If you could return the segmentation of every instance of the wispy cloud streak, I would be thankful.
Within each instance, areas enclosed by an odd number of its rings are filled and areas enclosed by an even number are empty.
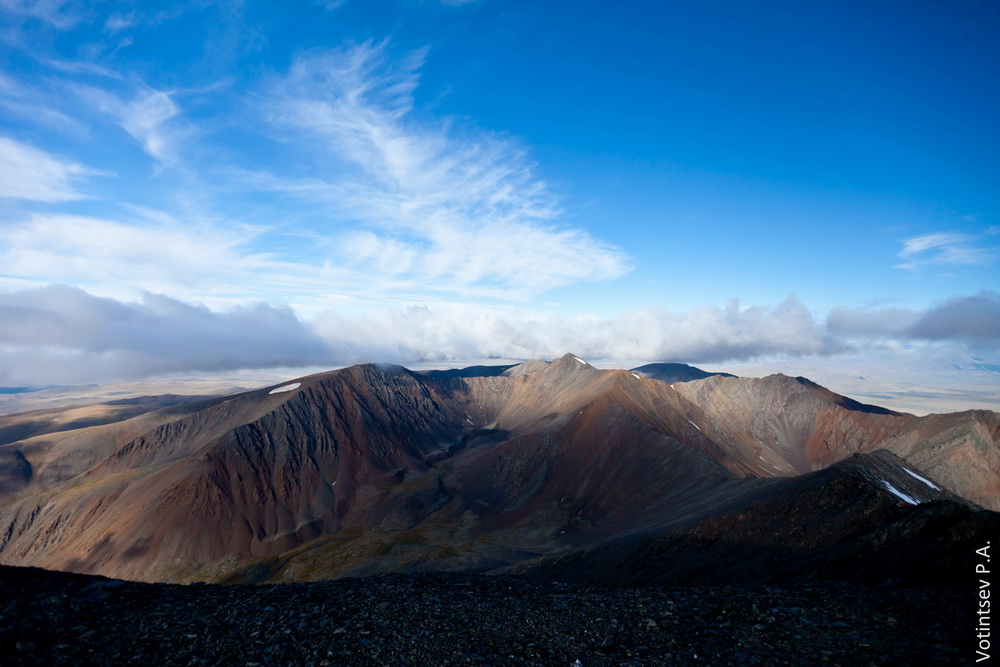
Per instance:
[[[144,151],[161,165],[172,166],[178,162],[178,143],[186,131],[177,120],[181,110],[171,97],[171,93],[140,85],[127,97],[121,97],[109,91],[93,87],[77,86],[76,92],[100,112],[106,114],[138,143]]]
[[[929,265],[980,265],[990,263],[1000,258],[1000,247],[988,241],[989,233],[983,235],[946,232],[921,235],[904,240],[899,256],[904,261],[895,267],[903,269],[915,269]]]
[[[15,16],[38,19],[59,29],[67,29],[72,27],[80,20],[73,3],[62,0],[0,0],[0,6]]]
[[[0,137],[0,196],[42,202],[57,202],[83,199],[87,197],[77,189],[75,182],[95,172],[76,162],[62,160],[34,147],[9,138]]]
[[[474,291],[484,286],[498,288],[509,295],[532,294],[580,280],[600,280],[620,276],[629,269],[623,252],[596,239],[584,231],[558,224],[558,203],[544,182],[534,177],[533,166],[513,141],[477,130],[459,130],[455,125],[418,118],[412,99],[426,51],[415,51],[399,62],[388,62],[385,43],[367,43],[346,48],[309,54],[298,59],[271,90],[272,122],[297,129],[321,144],[340,171],[337,181],[274,182],[274,188],[324,200],[364,224],[364,229],[339,236],[340,251],[352,262],[387,277],[414,279],[439,289]]]
[[[100,293],[127,299],[141,291],[164,293],[188,300],[218,304],[245,301],[252,298],[269,298],[279,303],[286,302],[290,294],[312,294],[318,299],[329,292],[329,284],[347,284],[344,273],[336,269],[287,260],[254,250],[251,246],[257,235],[265,230],[243,225],[200,225],[182,224],[170,217],[139,211],[135,218],[125,222],[70,215],[35,215],[23,222],[0,228],[0,262],[6,275],[46,283],[54,281],[75,284]]]

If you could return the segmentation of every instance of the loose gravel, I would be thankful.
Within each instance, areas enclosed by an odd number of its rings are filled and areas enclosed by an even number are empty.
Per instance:
[[[948,589],[873,588],[837,583],[800,584],[793,587],[739,586],[599,589],[508,577],[444,574],[389,575],[303,584],[247,586],[141,584],[22,568],[0,568],[0,662],[6,665],[238,665],[248,667],[279,665],[555,665],[588,667],[606,665],[886,665],[971,663],[974,652],[972,634],[960,632],[960,615],[970,594]]]

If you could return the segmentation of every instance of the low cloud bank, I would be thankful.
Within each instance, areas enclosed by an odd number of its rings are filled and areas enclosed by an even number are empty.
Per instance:
[[[68,384],[140,378],[162,373],[295,366],[332,362],[333,355],[329,346],[289,310],[259,304],[218,312],[149,293],[137,304],[93,296],[78,288],[56,285],[0,295],[0,385]]]
[[[735,300],[722,307],[703,307],[680,313],[657,308],[629,312],[612,319],[552,316],[516,308],[461,304],[399,307],[350,316],[331,312],[305,323],[291,311],[261,303],[221,312],[148,293],[141,302],[127,303],[91,295],[75,287],[54,286],[0,294],[0,385],[47,385],[134,379],[167,373],[320,365],[334,366],[367,361],[407,362],[434,360],[489,358],[552,358],[569,351],[594,359],[675,360],[701,364],[749,360],[762,357],[831,355],[890,342],[951,342],[960,347],[995,351],[1000,345],[1000,294],[989,292],[951,299],[926,310],[835,308],[825,318],[818,318],[793,295],[775,307],[742,307]]]
[[[840,349],[836,342],[827,339],[822,327],[794,296],[773,308],[742,308],[733,300],[725,308],[705,307],[677,314],[658,307],[630,312],[608,321],[589,316],[563,317],[542,315],[511,309],[462,306],[415,306],[377,312],[361,319],[329,314],[315,323],[323,337],[335,338],[356,361],[383,354],[395,361],[482,358],[553,358],[570,351],[595,359],[682,359],[700,363],[775,354],[807,355],[831,353]]]
[[[827,328],[831,335],[839,337],[868,338],[882,337],[915,340],[963,342],[977,347],[994,348],[1000,344],[1000,293],[984,291],[976,295],[950,299],[924,311],[897,308],[869,309],[834,308],[827,317]]]
[[[835,307],[825,319],[817,317],[793,295],[775,307],[743,307],[733,299],[724,307],[701,307],[683,313],[654,308],[628,312],[614,319],[599,319],[591,316],[563,317],[534,314],[516,310],[466,306],[416,306],[383,311],[358,319],[330,313],[314,323],[325,339],[337,341],[338,347],[352,362],[376,358],[396,361],[495,358],[552,358],[570,351],[595,359],[674,360],[696,363],[751,360],[759,357],[831,355],[887,342],[951,342],[964,348],[995,350],[1000,344],[1000,294],[985,291],[977,295],[952,299],[923,311],[897,308],[875,309]]]

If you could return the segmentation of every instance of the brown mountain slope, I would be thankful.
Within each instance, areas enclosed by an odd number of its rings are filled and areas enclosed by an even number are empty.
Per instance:
[[[51,487],[81,474],[130,441],[157,427],[203,409],[224,399],[216,398],[162,396],[133,401],[63,409],[43,410],[0,418],[6,442],[0,446],[0,507],[13,495],[24,495],[46,491]]]
[[[919,417],[861,404],[836,394],[805,379],[774,375],[757,379],[716,377],[675,385],[676,390],[703,411],[695,419],[709,437],[752,467],[754,462],[746,457],[756,455],[758,461],[756,473],[764,476],[801,474],[821,469],[856,453],[887,449],[903,457],[933,479],[962,496],[991,509],[1000,511],[1000,413],[982,410]]]
[[[11,526],[0,540],[3,558],[47,567],[145,578],[155,569],[208,562],[228,556],[246,557],[277,554],[314,537],[352,525],[375,525],[386,511],[380,491],[401,482],[407,470],[427,469],[426,457],[459,445],[462,429],[449,425],[458,420],[439,409],[434,396],[404,369],[364,366],[302,380],[298,389],[273,394],[263,390],[241,395],[162,426],[126,444],[85,473],[41,495],[29,497],[0,511]]]
[[[672,385],[621,371],[601,371],[568,354],[552,363],[532,362],[500,371],[418,375],[397,366],[364,365],[300,379],[282,386],[148,412],[122,421],[10,442],[0,449],[0,535],[0,562],[147,580],[313,578],[409,569],[486,569],[632,535],[659,533],[718,515],[734,500],[771,483],[767,479],[816,470],[856,452],[890,446],[920,467],[907,475],[927,475],[955,491],[996,503],[998,415],[986,412],[916,418],[858,404],[801,379],[774,376],[759,380],[719,377]]]

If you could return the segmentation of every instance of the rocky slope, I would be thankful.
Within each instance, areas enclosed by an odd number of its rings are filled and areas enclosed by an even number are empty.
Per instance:
[[[675,390],[699,408],[699,415],[693,418],[711,439],[752,467],[754,454],[760,462],[754,472],[761,475],[797,475],[821,469],[856,453],[887,449],[907,460],[930,478],[962,496],[988,508],[1000,511],[1000,413],[982,410],[917,417],[855,402],[804,379],[775,375],[757,379],[713,377],[701,381],[675,384]]]
[[[7,424],[11,441],[0,446],[0,562],[145,580],[292,581],[396,571],[494,569],[554,554],[589,553],[605,544],[617,557],[638,540],[684,536],[713,541],[749,516],[744,543],[760,554],[785,544],[780,520],[793,507],[801,532],[847,536],[884,527],[887,540],[905,540],[919,519],[896,516],[910,500],[952,502],[945,514],[972,531],[943,542],[969,540],[987,527],[963,497],[994,509],[1000,506],[1000,414],[984,411],[918,418],[856,403],[800,378],[773,376],[757,380],[720,376],[675,383],[640,377],[639,372],[599,370],[570,354],[551,363],[531,362],[514,367],[417,374],[397,366],[362,365],[251,392],[120,414],[104,413],[103,422],[57,431],[32,425],[19,440],[18,423]],[[851,456],[886,448],[905,458],[863,457],[825,476],[809,476]],[[835,545],[829,539],[809,552],[819,559]],[[856,470],[880,470],[880,479],[867,479]],[[830,496],[829,508],[810,499]],[[833,531],[831,516],[846,517]]]
[[[792,587],[738,586],[659,588],[620,588],[584,587],[514,578],[450,574],[396,575],[277,586],[187,586],[131,583],[40,570],[0,567],[0,652],[6,665],[106,665],[129,664],[205,665],[538,665],[853,665],[972,664],[971,633],[954,620],[969,612],[967,589],[873,588],[828,583],[808,583]]]
[[[535,559],[511,568],[510,572],[553,580],[610,585],[678,585],[691,582],[722,584],[841,580],[876,585],[959,585],[967,583],[975,550],[985,545],[991,535],[1000,534],[1000,513],[974,509],[957,497],[940,491],[895,456],[883,450],[871,455],[859,455],[821,471],[753,488],[735,496],[707,516],[663,532],[608,540],[589,548]]]

